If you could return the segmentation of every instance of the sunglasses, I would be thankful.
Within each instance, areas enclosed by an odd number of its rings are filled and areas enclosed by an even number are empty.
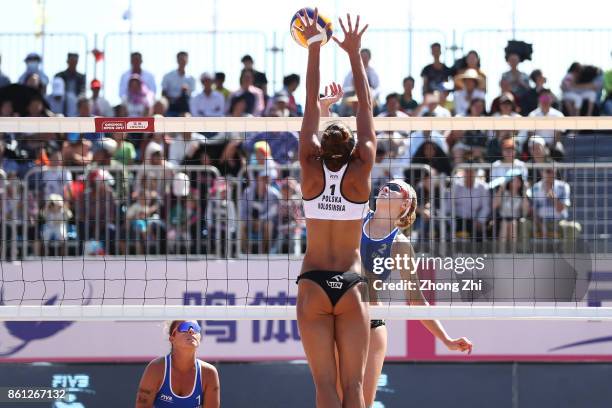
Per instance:
[[[179,332],[183,333],[187,332],[191,329],[195,333],[200,334],[201,332],[201,328],[197,322],[185,321],[181,323],[176,327],[174,332]]]
[[[406,196],[406,193],[404,189],[399,184],[395,183],[387,183],[381,187],[381,191],[384,187],[387,187],[389,191],[400,193],[404,196]]]

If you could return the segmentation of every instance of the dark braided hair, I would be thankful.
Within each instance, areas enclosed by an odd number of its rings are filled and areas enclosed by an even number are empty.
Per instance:
[[[348,127],[342,123],[338,122],[329,125],[322,134],[321,143],[321,149],[322,151],[321,158],[324,162],[340,166],[349,161],[352,152],[355,145],[355,140],[353,134]]]

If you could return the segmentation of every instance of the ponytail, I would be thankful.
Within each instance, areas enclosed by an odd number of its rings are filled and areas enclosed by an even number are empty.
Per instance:
[[[411,204],[400,216],[396,221],[395,224],[398,228],[403,229],[409,228],[416,220],[416,214],[417,200],[414,196],[411,200]]]
[[[395,224],[398,228],[403,229],[409,228],[416,220],[417,196],[415,190],[407,183],[402,180],[395,180],[392,182],[402,185],[408,194],[407,200],[410,200],[410,204],[399,216],[395,222]]]

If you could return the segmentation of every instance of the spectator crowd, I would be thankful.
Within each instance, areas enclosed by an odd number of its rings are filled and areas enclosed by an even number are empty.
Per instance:
[[[4,133],[0,141],[0,165],[7,177],[8,220],[19,219],[11,239],[31,242],[23,256],[44,254],[52,242],[54,253],[76,252],[121,254],[157,251],[233,252],[289,252],[304,233],[300,188],[293,166],[297,160],[298,134],[288,132],[187,132],[175,134]],[[571,188],[555,171],[531,165],[564,161],[564,131],[545,130],[513,132],[481,130],[461,131],[380,132],[372,192],[389,178],[400,177],[415,185],[419,194],[419,217],[413,233],[427,239],[447,228],[453,235],[479,240],[487,237],[510,243],[520,236],[570,238],[580,232],[580,226],[570,220]],[[77,70],[79,55],[69,52],[65,69],[51,78],[43,71],[41,56],[33,52],[25,57],[26,71],[14,83],[0,71],[0,117],[92,116],[141,117],[146,116],[199,117],[300,117],[303,108],[294,95],[302,80],[298,74],[286,75],[281,89],[271,93],[265,72],[258,71],[251,55],[243,56],[238,87],[226,85],[224,72],[199,74],[202,91],[196,94],[196,77],[191,73],[188,52],[177,52],[175,68],[160,80],[147,70],[143,56],[136,51],[130,55],[130,67],[121,77],[118,92],[122,102],[114,107],[100,94],[103,85],[99,79],[89,81]],[[449,67],[442,62],[442,46],[431,44],[432,62],[421,70],[422,90],[415,90],[415,79],[407,75],[398,85],[398,91],[374,100],[378,117],[485,117],[523,116],[546,117],[612,115],[612,71],[573,62],[556,93],[549,87],[545,73],[537,69],[527,74],[520,69],[525,56],[520,50],[506,49],[507,71],[492,84],[480,62],[479,54],[472,50]],[[353,116],[357,105],[350,72],[343,80],[344,98],[333,110],[337,116]],[[379,77],[375,68],[375,55],[368,49],[360,50],[373,96],[378,95]],[[435,217],[448,218],[453,214],[449,224],[429,228]],[[71,240],[78,243],[72,250],[64,245]],[[235,249],[227,244],[241,238]]]

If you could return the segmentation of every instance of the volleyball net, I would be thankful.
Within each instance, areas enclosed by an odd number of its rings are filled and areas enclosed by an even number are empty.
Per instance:
[[[0,320],[33,320],[294,319],[298,276],[306,246],[306,226],[301,205],[300,170],[297,159],[300,118],[0,118],[3,151],[0,175]],[[392,265],[393,273],[384,280],[373,271],[364,301],[378,303],[369,307],[372,318],[401,319],[612,319],[612,247],[610,243],[612,175],[612,118],[540,118],[502,117],[422,118],[375,118],[378,146],[372,177],[371,209],[381,186],[391,179],[402,178],[416,189],[418,202],[416,222],[403,231],[414,249],[415,257],[392,256],[373,262],[380,267]],[[355,118],[330,118],[355,129]],[[416,299],[426,299],[430,305],[422,307]]]

